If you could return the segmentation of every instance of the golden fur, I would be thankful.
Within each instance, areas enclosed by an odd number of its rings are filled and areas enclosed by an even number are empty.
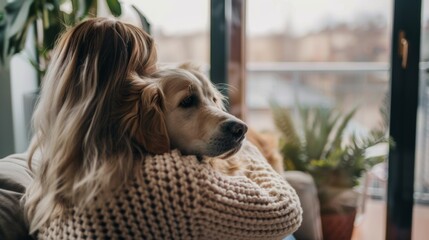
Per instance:
[[[246,139],[255,145],[275,171],[279,173],[284,173],[284,168],[283,161],[282,157],[278,151],[278,139],[271,133],[260,133],[250,127],[246,135]]]
[[[147,152],[158,154],[166,152],[172,149],[179,149],[182,153],[203,157],[218,170],[227,174],[234,174],[241,168],[232,156],[240,149],[247,127],[243,122],[225,111],[223,96],[203,74],[195,67],[188,64],[184,64],[178,68],[162,69],[143,82],[143,96],[144,102],[141,114],[143,122],[139,125],[143,127],[139,137]],[[225,130],[228,124],[232,124],[237,132],[232,134],[230,130]],[[183,106],[184,101],[190,106]],[[147,143],[151,143],[150,147]]]

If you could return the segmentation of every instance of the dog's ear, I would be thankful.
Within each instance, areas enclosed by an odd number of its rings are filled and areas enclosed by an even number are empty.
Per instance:
[[[163,110],[165,109],[163,93],[157,84],[153,83],[150,83],[144,86],[141,96],[139,107],[140,128],[136,134],[136,140],[144,147],[147,152],[154,154],[161,154],[170,151],[170,142],[167,131]]]

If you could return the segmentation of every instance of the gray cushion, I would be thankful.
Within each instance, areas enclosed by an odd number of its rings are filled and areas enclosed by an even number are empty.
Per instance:
[[[26,186],[33,180],[32,174],[27,165],[26,154],[16,154],[0,159],[0,239],[32,239],[28,235],[28,226],[26,223],[22,209],[21,198],[25,191]]]
[[[323,238],[322,233],[321,221],[320,216],[320,209],[316,186],[311,175],[300,171],[285,171],[283,175],[285,178],[296,191],[299,197],[303,211],[303,220],[301,225],[294,235],[297,239],[305,239],[320,240]]]

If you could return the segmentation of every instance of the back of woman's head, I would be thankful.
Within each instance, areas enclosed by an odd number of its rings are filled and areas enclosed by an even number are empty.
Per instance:
[[[127,180],[133,168],[134,162],[141,154],[140,148],[133,138],[133,133],[136,129],[136,110],[140,92],[135,80],[137,76],[151,75],[156,69],[156,52],[152,38],[139,28],[111,19],[98,18],[85,21],[67,31],[60,39],[54,51],[48,72],[42,84],[41,97],[35,112],[33,122],[35,137],[34,143],[30,149],[30,164],[35,151],[40,152],[40,167],[35,170],[35,181],[26,191],[26,209],[30,222],[30,230],[35,231],[54,214],[68,204],[86,205],[93,200],[94,196]]]

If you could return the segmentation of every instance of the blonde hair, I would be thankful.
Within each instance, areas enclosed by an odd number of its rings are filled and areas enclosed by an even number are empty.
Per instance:
[[[50,66],[42,87],[40,100],[35,111],[33,122],[36,142],[30,147],[29,166],[36,152],[40,152],[39,167],[35,170],[35,180],[27,189],[25,196],[25,209],[30,225],[30,232],[33,233],[68,206],[74,205],[83,208],[101,194],[107,194],[127,181],[136,163],[142,158],[143,150],[136,134],[139,130],[142,93],[143,86],[141,77],[151,75],[156,69],[156,52],[152,38],[138,27],[111,19],[95,18],[83,22],[63,34],[54,51]]]

